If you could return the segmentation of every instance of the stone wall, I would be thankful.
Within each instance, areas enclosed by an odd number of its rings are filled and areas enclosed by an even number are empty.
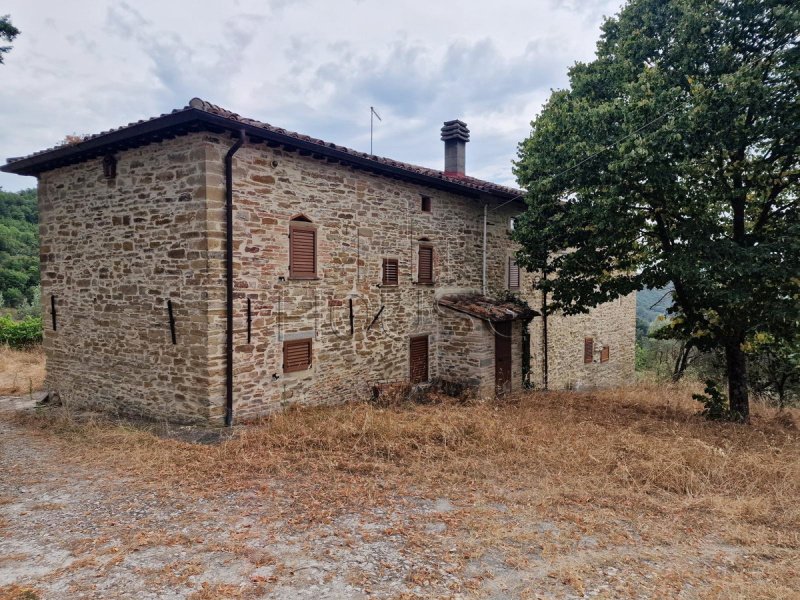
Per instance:
[[[549,389],[579,389],[616,386],[631,382],[634,376],[635,330],[635,293],[597,307],[588,314],[572,316],[552,315],[548,323],[548,377]],[[542,365],[541,336],[541,318],[534,322],[535,339],[532,343],[536,359],[533,370],[536,382],[541,382]],[[595,351],[592,363],[584,364],[584,339],[588,337],[593,338]],[[600,351],[603,346],[609,346],[609,362],[600,362]]]
[[[267,412],[285,403],[315,403],[365,397],[374,383],[408,380],[410,336],[429,335],[431,378],[453,374],[453,360],[444,353],[443,336],[453,334],[449,325],[464,316],[451,317],[434,302],[438,293],[481,290],[483,202],[396,180],[274,148],[247,143],[234,158],[235,252],[235,389],[237,418],[246,418]],[[291,219],[302,215],[316,227],[318,250],[318,280],[291,280],[289,272],[289,228]],[[489,256],[490,282],[505,287],[507,257],[511,251],[507,230],[508,217],[516,212],[509,206],[492,213],[489,229],[489,248],[502,248],[503,257]],[[282,341],[300,337],[313,338],[313,365],[308,371],[284,374],[282,367]],[[476,361],[493,378],[493,341],[486,325],[474,325],[475,336],[488,341],[470,350],[480,356],[466,358],[469,365]],[[211,338],[221,341],[211,364],[221,364],[224,352],[224,295],[212,301]],[[434,285],[417,284],[417,254],[420,242],[434,245]],[[383,257],[398,259],[400,280],[397,287],[381,287]],[[251,300],[252,320],[251,343],[247,345],[246,314],[247,299]],[[224,215],[221,204],[210,229],[222,231]],[[208,165],[210,177],[222,177],[222,161]],[[421,211],[422,194],[431,196],[432,212]],[[233,141],[220,142],[217,152],[223,156]],[[354,310],[353,334],[350,330],[349,304],[352,299]],[[369,327],[382,306],[381,317]],[[222,186],[208,197],[222,194]]]
[[[438,377],[446,381],[466,385],[481,397],[491,397],[494,391],[494,342],[491,331],[486,322],[471,316],[442,308],[440,317],[438,357],[439,364]]]
[[[234,159],[235,251],[235,388],[237,418],[250,418],[289,403],[321,403],[368,397],[373,384],[409,379],[409,337],[429,335],[430,378],[481,380],[481,394],[488,395],[494,386],[494,334],[487,323],[436,306],[436,296],[457,291],[481,290],[483,200],[439,191],[287,151],[248,143],[239,150]],[[507,265],[515,250],[508,234],[509,218],[522,210],[519,203],[508,204],[489,198],[487,281],[493,293],[507,288]],[[292,280],[289,273],[289,230],[291,219],[300,216],[311,221],[318,234],[318,279]],[[283,340],[312,337],[314,362],[308,371],[284,374],[282,366]],[[220,341],[211,362],[224,367],[224,295],[212,302],[211,338]],[[417,251],[421,242],[434,245],[434,285],[417,284]],[[514,323],[512,346],[512,388],[522,388],[522,324]],[[552,381],[572,378],[573,366],[582,371],[582,361],[571,366],[571,355],[551,359]],[[398,259],[400,280],[397,287],[381,287],[383,257]],[[599,384],[620,380],[617,368],[609,363],[592,379],[583,375],[581,381]],[[248,297],[252,308],[251,344],[247,344],[246,309]],[[211,226],[212,231],[222,231],[224,216],[221,203]],[[222,178],[222,161],[208,164],[210,178]],[[551,346],[563,335],[551,316]],[[432,212],[421,211],[422,194],[431,197]],[[581,317],[568,320],[582,341]],[[532,276],[523,272],[522,290],[531,288]],[[221,141],[216,152],[222,157],[232,141]],[[613,351],[614,365],[628,356]],[[353,302],[353,333],[350,329],[349,306]],[[536,309],[536,297],[522,293]],[[530,324],[534,337],[539,319]],[[538,354],[533,347],[534,372]],[[225,370],[217,372],[220,384]]]
[[[102,158],[41,174],[39,182],[39,203],[44,344],[47,360],[46,388],[58,393],[66,401],[179,421],[204,420],[209,416],[207,328],[207,265],[205,152],[212,147],[198,134],[119,153],[116,179],[107,180],[103,175]],[[177,343],[172,345],[166,300],[173,301]],[[50,295],[56,298],[57,330],[51,330]]]
[[[429,335],[429,377],[479,382],[480,395],[491,396],[494,388],[494,332],[488,323],[436,305],[437,295],[482,289],[483,203],[488,203],[488,285],[492,295],[506,290],[508,261],[515,249],[508,235],[509,218],[524,208],[519,201],[507,204],[492,198],[468,198],[260,144],[246,143],[234,157],[234,387],[236,420],[255,417],[291,403],[325,403],[368,397],[374,384],[409,380],[409,338]],[[49,387],[68,399],[172,420],[223,422],[225,394],[225,199],[223,158],[234,141],[229,137],[198,133],[118,154],[118,175],[111,181],[103,177],[101,159],[48,172],[40,177],[43,303],[48,315],[50,293],[57,297],[58,331],[45,331]],[[580,317],[550,317],[550,388],[624,383],[633,371],[634,307],[630,298]],[[292,280],[289,273],[289,225],[300,215],[317,230],[318,279]],[[304,372],[283,373],[283,341],[311,337],[313,345],[312,367]],[[583,365],[583,338],[589,335],[612,348],[609,363]],[[417,260],[420,243],[434,246],[434,284],[417,283]],[[512,327],[512,387],[522,388],[522,323]],[[531,322],[532,383],[541,384],[541,318]],[[399,286],[381,286],[383,258],[398,259]],[[166,304],[173,299],[178,344],[171,343]],[[530,291],[519,294],[538,310],[539,299]],[[532,274],[523,272],[521,290],[531,290]],[[432,211],[421,211],[421,195],[430,196]],[[251,338],[247,340],[247,300],[251,301]]]
[[[599,306],[587,314],[568,316],[559,313],[548,316],[548,389],[580,389],[594,387],[612,387],[630,383],[634,377],[635,331],[635,293]],[[537,316],[530,325],[531,365],[531,382],[536,389],[543,387],[544,356],[543,347],[543,320]],[[588,365],[584,363],[584,340],[587,336],[593,338],[595,345],[594,361]],[[529,303],[535,309],[541,312],[541,295],[537,292],[530,294]],[[609,348],[609,362],[600,363],[600,350],[606,344]]]

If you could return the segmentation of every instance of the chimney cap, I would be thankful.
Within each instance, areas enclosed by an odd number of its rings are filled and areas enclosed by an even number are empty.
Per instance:
[[[460,140],[464,142],[469,142],[469,130],[465,122],[458,119],[445,121],[441,130],[441,141]]]

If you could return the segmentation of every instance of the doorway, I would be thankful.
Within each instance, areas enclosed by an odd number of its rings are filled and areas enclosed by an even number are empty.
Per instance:
[[[495,386],[497,395],[502,395],[511,391],[512,351],[512,322],[510,321],[492,323],[495,333]]]

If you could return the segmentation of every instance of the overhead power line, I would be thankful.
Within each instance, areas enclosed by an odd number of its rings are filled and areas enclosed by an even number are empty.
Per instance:
[[[632,137],[653,124],[663,119],[676,111],[679,107],[674,107],[642,125],[630,133],[623,136],[586,157],[577,163],[563,170],[548,176],[539,179],[542,180],[554,179],[573,170],[597,156],[615,147],[624,141]],[[528,194],[521,194],[490,210],[495,211],[513,201],[523,197]]]
[[[615,147],[620,143],[632,137],[646,128],[669,115],[677,110],[676,106],[644,124],[632,132],[618,139],[602,148],[596,152],[586,157],[574,165],[552,175],[548,176],[542,179],[552,179],[560,176],[580,166],[595,157]]]

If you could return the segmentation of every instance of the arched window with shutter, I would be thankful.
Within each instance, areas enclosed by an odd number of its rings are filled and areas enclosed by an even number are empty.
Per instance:
[[[317,275],[317,229],[307,217],[301,215],[291,220],[289,234],[290,242],[289,261],[290,279],[315,279]]]
[[[428,242],[427,238],[423,238],[420,242],[418,253],[418,273],[417,282],[423,284],[432,284],[434,280],[433,274],[434,254],[433,246]]]

